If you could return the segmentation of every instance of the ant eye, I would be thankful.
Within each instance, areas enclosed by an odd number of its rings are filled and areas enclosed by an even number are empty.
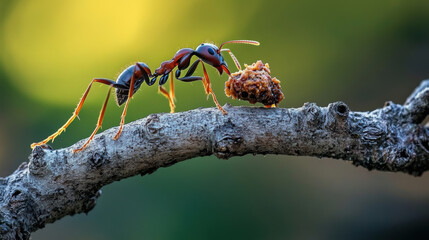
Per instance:
[[[208,48],[208,50],[209,54],[214,55],[214,50],[212,48]]]

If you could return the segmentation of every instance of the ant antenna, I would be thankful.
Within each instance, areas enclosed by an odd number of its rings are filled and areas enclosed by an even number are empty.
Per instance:
[[[221,49],[221,53],[223,51],[227,51],[230,55],[234,62],[238,70],[241,70],[241,68],[240,64],[235,56],[230,49],[229,49],[223,48],[225,49]]]
[[[220,52],[223,46],[223,45],[231,43],[248,44],[258,46],[260,45],[260,43],[256,41],[250,40],[230,40],[232,41],[227,41],[221,44],[218,51],[219,51],[220,54]]]
[[[260,45],[260,43],[256,41],[250,40],[230,40],[232,41],[228,41],[221,44],[219,48],[218,53],[220,54],[221,51],[228,51],[228,52],[233,60],[238,70],[241,70],[241,67],[237,59],[231,51],[230,49],[222,49],[223,45],[230,43],[235,43],[248,44],[258,46]]]

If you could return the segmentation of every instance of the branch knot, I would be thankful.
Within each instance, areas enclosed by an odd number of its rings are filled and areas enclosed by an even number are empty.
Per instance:
[[[45,175],[47,171],[46,167],[47,165],[46,161],[44,159],[45,154],[44,150],[41,146],[37,146],[33,149],[32,153],[29,158],[30,162],[29,163],[29,169],[30,173],[34,175],[41,176]]]
[[[305,103],[303,107],[305,112],[308,113],[306,119],[307,124],[310,126],[317,126],[322,123],[323,123],[324,119],[323,118],[324,116],[321,110],[321,108],[314,103],[307,103],[309,102]]]
[[[228,159],[232,156],[237,155],[240,150],[241,145],[243,142],[243,138],[241,135],[241,127],[236,126],[232,121],[229,116],[225,122],[221,125],[215,128],[214,141],[213,149],[212,150],[215,156],[221,159]]]
[[[340,101],[338,102],[332,103],[328,105],[328,112],[326,118],[326,128],[331,130],[335,132],[339,132],[346,131],[348,128],[348,118],[350,110],[348,106],[344,103]]]

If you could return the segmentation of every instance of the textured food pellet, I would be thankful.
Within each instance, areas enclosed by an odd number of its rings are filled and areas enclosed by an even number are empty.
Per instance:
[[[245,64],[245,69],[231,74],[231,76],[225,84],[225,92],[228,97],[232,97],[234,99],[246,100],[253,104],[260,102],[266,106],[277,105],[280,101],[284,99],[284,95],[281,90],[280,81],[275,78],[271,78],[270,71],[268,63],[264,64],[259,60],[256,62],[249,66]]]

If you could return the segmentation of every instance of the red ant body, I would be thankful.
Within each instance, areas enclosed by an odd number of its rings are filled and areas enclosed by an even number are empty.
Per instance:
[[[31,148],[45,144],[60,135],[78,115],[89,92],[93,83],[96,82],[110,86],[107,96],[100,113],[96,127],[87,142],[80,148],[73,151],[76,152],[83,150],[90,142],[98,130],[101,126],[110,93],[112,87],[116,88],[116,101],[119,106],[125,103],[125,106],[121,118],[120,126],[118,131],[113,140],[118,139],[122,132],[128,104],[133,95],[141,86],[143,82],[150,86],[154,84],[159,76],[161,76],[159,80],[159,90],[169,101],[171,112],[174,113],[174,92],[173,75],[170,84],[170,92],[166,91],[163,86],[167,81],[174,68],[178,67],[175,73],[176,80],[187,82],[202,80],[207,95],[212,94],[213,99],[217,107],[224,114],[228,114],[219,104],[212,89],[204,63],[211,65],[218,70],[221,76],[224,70],[230,76],[230,71],[220,51],[228,51],[238,69],[241,69],[240,65],[235,57],[229,49],[222,49],[223,45],[229,43],[238,43],[255,45],[259,45],[259,42],[248,40],[235,40],[222,43],[219,48],[211,43],[204,43],[200,45],[194,50],[190,48],[180,49],[171,60],[162,62],[159,68],[157,68],[153,74],[150,69],[145,63],[139,62],[126,68],[118,77],[116,81],[100,78],[93,79],[84,93],[73,114],[65,124],[53,134],[41,142],[31,144]],[[200,62],[203,68],[204,77],[198,76],[192,76]],[[199,58],[189,67],[192,56]],[[180,77],[182,71],[189,68],[185,76]]]

